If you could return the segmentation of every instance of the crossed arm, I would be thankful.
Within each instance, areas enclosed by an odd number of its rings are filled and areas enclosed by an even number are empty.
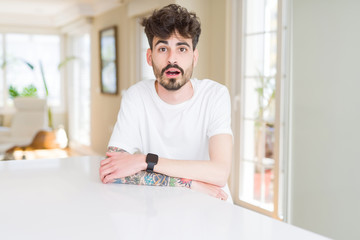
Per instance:
[[[203,192],[215,197],[226,200],[228,195],[220,188],[225,186],[230,171],[232,148],[232,139],[231,135],[223,134],[210,137],[209,146],[210,161],[187,161],[159,158],[158,164],[154,168],[155,173],[149,173],[145,171],[147,165],[145,161],[145,155],[141,154],[130,154],[119,148],[113,147],[109,147],[106,159],[102,160],[100,170],[100,175],[101,179],[104,183],[108,183],[112,182],[119,183],[143,185],[162,186],[173,186],[190,188],[196,191]]]
[[[192,180],[180,178],[176,178],[161,174],[157,173],[150,173],[145,171],[141,171],[127,177],[117,178],[113,180],[114,183],[131,184],[138,185],[161,186],[184,187],[186,187],[191,188]],[[125,150],[115,147],[111,146],[107,149],[109,153],[114,152],[126,152]]]

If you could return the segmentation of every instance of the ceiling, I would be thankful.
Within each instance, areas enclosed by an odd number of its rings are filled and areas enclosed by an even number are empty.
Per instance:
[[[44,27],[57,27],[62,26],[81,17],[90,17],[98,15],[110,9],[114,8],[123,4],[125,0],[0,0],[0,26],[21,26]]]

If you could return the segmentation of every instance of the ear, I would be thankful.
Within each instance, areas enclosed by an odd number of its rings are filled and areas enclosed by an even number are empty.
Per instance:
[[[195,67],[196,66],[198,61],[199,55],[199,54],[197,47],[194,51],[193,62],[193,66]]]
[[[150,48],[148,48],[147,51],[146,55],[147,59],[147,61],[148,65],[152,66],[152,52]]]

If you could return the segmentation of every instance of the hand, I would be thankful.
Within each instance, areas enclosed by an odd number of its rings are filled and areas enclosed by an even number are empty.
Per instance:
[[[146,169],[145,155],[137,154],[130,154],[126,152],[107,152],[106,154],[107,158],[101,161],[101,166],[99,170],[100,178],[103,183],[107,183],[114,182],[116,178],[121,178],[136,174],[138,172]]]
[[[192,182],[191,189],[195,190],[195,191],[204,193],[216,198],[226,201],[228,197],[228,196],[220,187],[210,184],[198,181],[193,180]]]

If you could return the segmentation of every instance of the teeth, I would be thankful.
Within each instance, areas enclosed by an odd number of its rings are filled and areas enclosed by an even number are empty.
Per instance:
[[[175,75],[179,73],[180,72],[174,71],[169,71],[168,74],[173,75]]]

